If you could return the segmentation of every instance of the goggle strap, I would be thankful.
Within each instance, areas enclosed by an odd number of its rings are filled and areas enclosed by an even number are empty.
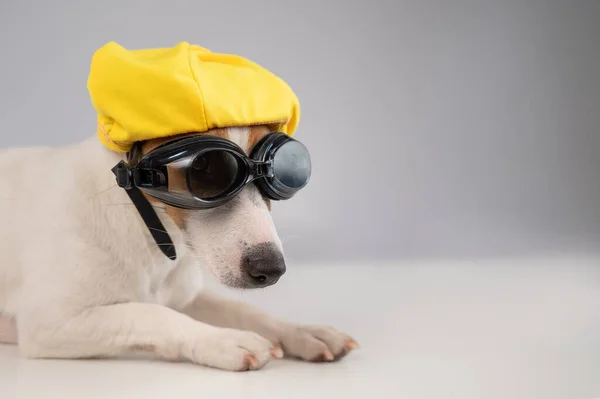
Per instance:
[[[164,226],[160,220],[156,212],[150,203],[136,186],[132,184],[118,184],[124,188],[130,199],[133,203],[157,245],[164,255],[173,261],[177,258],[175,246]],[[126,167],[122,162],[113,169],[113,173],[117,176],[117,180],[125,178],[124,173],[129,172]]]
[[[125,190],[133,203],[136,207],[140,215],[159,248],[169,259],[174,260],[177,258],[175,247],[171,238],[149,201],[146,199],[138,188],[134,186],[130,190]]]

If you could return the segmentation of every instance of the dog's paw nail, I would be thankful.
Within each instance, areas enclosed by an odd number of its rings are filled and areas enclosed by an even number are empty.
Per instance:
[[[253,355],[248,355],[245,357],[246,365],[247,365],[246,369],[254,369],[258,367],[258,362],[255,356]]]
[[[349,339],[344,343],[344,347],[348,350],[355,350],[360,349],[360,345],[355,340],[351,339]]]
[[[276,345],[270,350],[271,356],[278,359],[283,358],[284,354],[284,353],[280,345]]]
[[[331,351],[327,350],[323,352],[323,356],[324,360],[328,361],[332,361],[334,360],[334,356]]]

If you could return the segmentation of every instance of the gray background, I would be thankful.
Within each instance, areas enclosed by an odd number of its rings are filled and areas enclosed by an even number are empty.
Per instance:
[[[237,53],[258,62],[287,80],[301,99],[303,114],[297,137],[311,147],[315,176],[308,188],[291,201],[275,205],[274,213],[289,256],[295,260],[346,260],[405,257],[506,256],[539,252],[595,249],[600,242],[600,1],[417,1],[291,1],[275,0],[201,1],[47,1],[3,0],[0,4],[0,94],[1,146],[67,144],[94,134],[95,116],[85,87],[91,53],[110,39],[130,48],[172,46],[183,40],[220,52]]]

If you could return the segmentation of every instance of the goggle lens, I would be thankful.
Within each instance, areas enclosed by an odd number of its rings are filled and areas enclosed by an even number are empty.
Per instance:
[[[280,146],[273,155],[273,167],[274,177],[282,184],[291,189],[299,189],[305,186],[309,180],[311,172],[311,161],[308,151],[304,145],[297,141],[290,141]]]
[[[197,197],[204,200],[222,196],[235,189],[243,178],[242,168],[244,167],[241,159],[230,152],[222,150],[211,150],[198,155],[191,164],[189,170],[189,183],[192,193]]]

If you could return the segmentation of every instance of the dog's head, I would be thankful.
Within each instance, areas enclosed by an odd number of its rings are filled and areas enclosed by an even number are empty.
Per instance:
[[[270,211],[270,200],[262,196],[255,184],[247,184],[238,195],[224,205],[209,210],[185,210],[166,205],[166,213],[181,230],[187,243],[202,265],[223,284],[238,288],[254,288],[265,287],[276,283],[286,270],[281,241],[276,231]],[[270,131],[266,126],[218,129],[211,130],[206,133],[232,141],[242,148],[248,156],[255,144]],[[144,155],[159,145],[169,141],[169,139],[156,139],[144,142],[141,149]],[[149,201],[156,203],[153,199]]]

